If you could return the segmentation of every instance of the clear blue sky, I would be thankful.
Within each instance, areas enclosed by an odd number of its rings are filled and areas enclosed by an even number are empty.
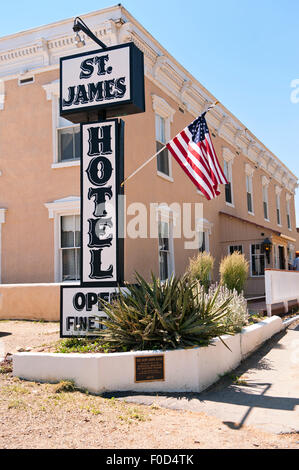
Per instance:
[[[295,104],[291,102],[291,81],[299,78],[299,0],[222,0],[190,0],[186,3],[182,0],[126,0],[122,3],[134,17],[187,69],[237,117],[272,151],[299,177],[299,102]],[[3,36],[52,22],[86,13],[117,4],[117,1],[75,0],[54,0],[41,2],[36,0],[1,1],[0,34]],[[299,193],[297,189],[297,225],[299,225]]]

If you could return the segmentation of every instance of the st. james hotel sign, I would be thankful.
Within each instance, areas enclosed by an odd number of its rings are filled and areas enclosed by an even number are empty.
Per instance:
[[[145,112],[144,97],[144,69],[143,54],[133,43],[129,43],[107,48],[103,50],[95,51],[82,54],[64,57],[60,59],[60,115],[74,122],[85,122],[89,112],[94,111],[105,110],[108,117],[112,117]]]
[[[124,124],[122,120],[111,118],[145,111],[143,53],[132,43],[116,46],[66,57],[60,58],[60,115],[75,123],[80,123],[81,133],[81,261],[80,286],[61,286],[61,336],[84,336],[94,328],[94,314],[101,311],[101,297],[110,299],[117,294],[118,287],[124,284],[124,258],[123,239],[120,235],[120,209],[118,205],[118,197],[122,190],[121,183],[124,178]]]

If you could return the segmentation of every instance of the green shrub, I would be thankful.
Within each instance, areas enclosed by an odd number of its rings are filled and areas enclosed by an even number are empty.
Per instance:
[[[244,255],[238,252],[234,252],[234,253],[226,257],[221,261],[219,270],[222,284],[227,286],[228,289],[232,291],[235,289],[239,294],[243,291],[248,276],[249,266],[246,260]]]
[[[117,350],[124,351],[135,350],[188,348],[200,345],[208,345],[212,339],[224,334],[234,334],[233,328],[227,324],[225,318],[229,311],[229,306],[232,296],[226,298],[223,302],[219,301],[219,287],[210,298],[198,281],[191,281],[188,275],[180,279],[173,277],[163,283],[152,275],[152,283],[148,283],[137,273],[136,278],[137,283],[129,287],[129,293],[125,295],[121,293],[118,299],[111,304],[105,302],[104,309],[109,318],[104,320],[99,318],[100,323],[106,328],[97,332],[104,343]]]
[[[213,269],[214,265],[214,259],[210,253],[204,252],[198,254],[198,255],[190,259],[189,263],[188,272],[192,280],[198,280],[204,287],[206,291],[209,288],[210,282],[210,275]]]

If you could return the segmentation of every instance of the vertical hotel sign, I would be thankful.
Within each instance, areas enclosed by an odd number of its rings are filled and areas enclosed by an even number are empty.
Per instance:
[[[123,177],[122,153],[118,145],[122,140],[122,124],[115,120],[81,124],[82,147],[81,170],[81,232],[82,236],[81,259],[81,285],[94,285],[104,281],[114,283],[123,283],[123,240],[118,237],[119,228],[118,211],[118,190]]]
[[[81,131],[81,253],[80,286],[61,285],[61,325],[60,329],[62,337],[79,337],[90,335],[95,323],[95,317],[103,315],[102,298],[112,300],[117,294],[118,287],[124,284],[124,260],[123,239],[119,234],[124,232],[120,226],[121,214],[118,195],[123,191],[120,185],[124,178],[124,123],[115,117],[145,112],[144,81],[144,61],[143,54],[132,42],[103,49],[60,58],[60,115],[74,123],[80,123]]]

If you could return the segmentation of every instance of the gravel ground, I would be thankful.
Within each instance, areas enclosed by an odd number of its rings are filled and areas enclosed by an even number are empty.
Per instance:
[[[280,435],[270,434],[245,426],[240,429],[230,429],[218,418],[197,412],[163,409],[155,405],[151,406],[133,405],[121,401],[95,396],[79,391],[57,392],[57,385],[32,383],[14,378],[11,373],[1,373],[0,378],[0,449],[35,449],[39,448],[66,449],[82,449],[86,448],[109,449],[251,449],[261,448],[274,449],[298,448],[299,438],[298,434]],[[47,323],[12,321],[0,321],[0,341],[4,344],[5,352],[15,352],[17,348],[46,349],[59,339],[59,325],[55,323]],[[12,334],[4,336],[5,332]]]

